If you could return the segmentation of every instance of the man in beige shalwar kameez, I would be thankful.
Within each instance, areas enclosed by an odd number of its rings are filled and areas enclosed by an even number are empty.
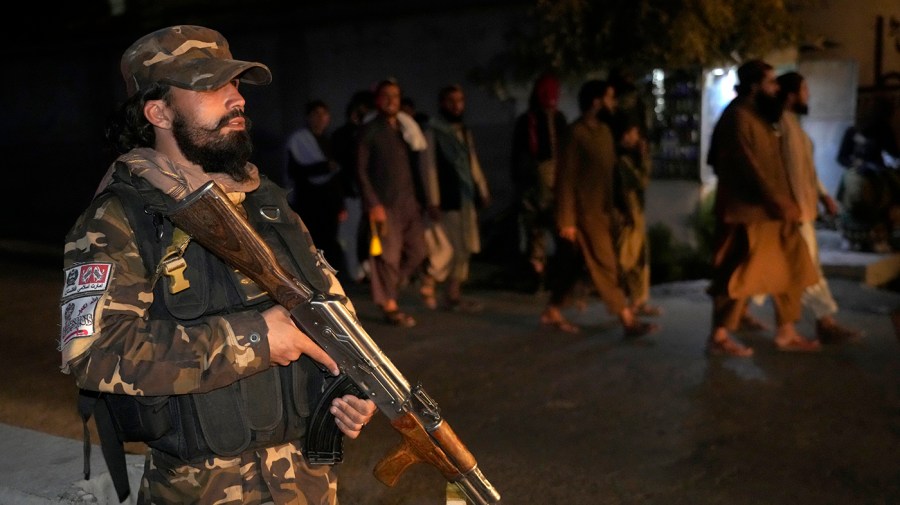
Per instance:
[[[446,281],[445,307],[451,310],[468,311],[479,311],[482,305],[475,301],[462,298],[461,287],[468,280],[471,255],[480,252],[481,245],[477,210],[487,205],[490,200],[489,188],[478,157],[472,132],[463,122],[463,114],[465,110],[465,96],[461,87],[457,85],[448,85],[441,90],[438,97],[439,115],[431,119],[425,132],[427,143],[423,172],[427,205],[426,209],[430,221],[443,227],[452,251],[448,261],[439,266],[436,262],[426,261],[420,292],[426,307],[437,308],[436,291],[437,284]]]
[[[839,210],[838,205],[827,191],[818,176],[814,162],[812,141],[802,127],[798,116],[808,113],[809,89],[803,76],[796,72],[788,72],[778,76],[779,99],[783,104],[784,112],[780,124],[782,132],[782,148],[791,188],[800,208],[801,216],[801,232],[815,266],[818,280],[806,289],[802,297],[802,304],[814,315],[817,337],[823,344],[837,344],[855,341],[862,337],[862,332],[839,323],[835,318],[838,308],[820,264],[815,224],[820,201],[830,215],[836,216]]]

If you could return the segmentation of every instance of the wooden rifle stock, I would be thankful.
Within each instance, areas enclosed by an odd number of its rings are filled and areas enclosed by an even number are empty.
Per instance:
[[[413,415],[407,413],[392,420],[391,424],[403,437],[402,442],[377,464],[374,473],[379,480],[389,486],[393,486],[408,466],[420,462],[426,462],[438,469],[451,482],[461,473],[466,473],[475,468],[477,464],[475,459],[445,421],[438,427],[429,433]],[[440,447],[436,447],[430,437],[440,440]],[[450,458],[447,453],[452,451],[454,457]],[[456,461],[456,465],[449,462]]]
[[[354,315],[347,310],[341,297],[316,292],[292,276],[279,264],[273,252],[219,187],[212,181],[183,199],[170,209],[169,216],[173,223],[214,254],[252,279],[277,302],[291,312],[294,322],[335,360],[343,373],[389,417],[391,424],[402,436],[402,442],[375,466],[375,476],[386,485],[393,486],[407,467],[418,462],[428,463],[440,471],[447,480],[456,484],[474,505],[488,505],[499,502],[500,495],[482,474],[474,457],[441,416],[436,404],[419,385],[411,388],[406,380],[363,329]]]

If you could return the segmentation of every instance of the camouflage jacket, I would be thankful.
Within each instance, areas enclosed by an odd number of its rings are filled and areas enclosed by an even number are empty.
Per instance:
[[[141,258],[136,238],[120,199],[113,197],[95,199],[78,219],[67,235],[64,256],[65,283],[61,302],[62,322],[60,349],[62,356],[62,372],[73,375],[79,387],[94,391],[153,396],[208,392],[267,369],[271,366],[266,324],[259,310],[237,310],[224,314],[208,316],[184,325],[172,319],[151,317],[150,308],[154,301],[153,272],[149,272]],[[305,232],[305,228],[297,214],[288,211],[287,220]],[[332,292],[341,293],[341,287],[329,271]]]

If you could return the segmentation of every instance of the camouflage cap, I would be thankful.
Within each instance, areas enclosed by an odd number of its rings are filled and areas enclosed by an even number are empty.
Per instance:
[[[237,77],[243,82],[260,85],[269,84],[272,79],[270,69],[261,63],[241,61],[233,59],[226,39],[217,31],[200,26],[182,25],[165,28],[143,36],[128,48],[122,56],[121,69],[126,84],[128,97],[156,82],[196,91],[214,90]]]

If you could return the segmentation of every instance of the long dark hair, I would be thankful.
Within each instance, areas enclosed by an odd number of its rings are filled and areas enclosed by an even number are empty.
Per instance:
[[[146,102],[150,100],[167,99],[170,86],[166,84],[156,83],[130,97],[121,104],[110,119],[106,131],[106,138],[114,150],[119,154],[123,154],[137,147],[152,147],[155,142],[155,134],[152,126],[144,115],[143,109]]]

